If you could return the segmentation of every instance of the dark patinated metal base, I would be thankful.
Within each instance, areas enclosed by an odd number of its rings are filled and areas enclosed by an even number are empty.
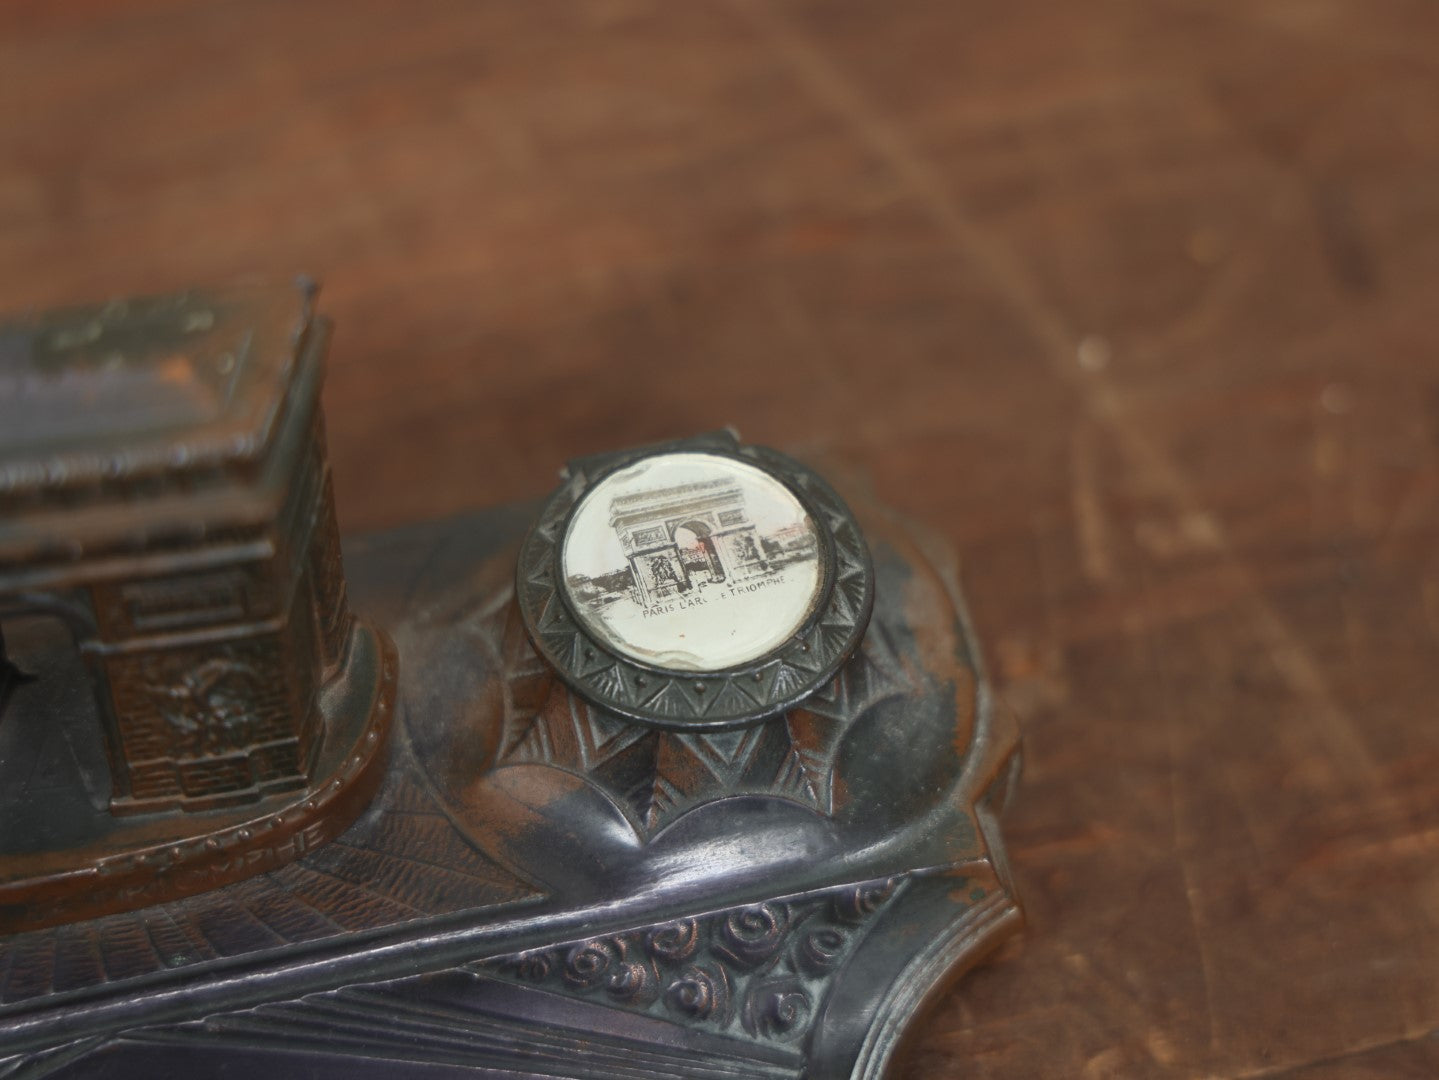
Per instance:
[[[995,822],[1018,769],[1016,729],[988,694],[947,556],[873,506],[852,501],[874,558],[875,608],[862,645],[827,686],[788,712],[742,729],[675,731],[635,723],[586,704],[534,652],[514,604],[514,565],[535,507],[504,509],[359,539],[345,549],[353,603],[391,632],[403,661],[398,721],[380,794],[348,832],[282,867],[205,894],[100,919],[0,937],[0,1077],[306,1076],[869,1077],[885,1072],[907,1025],[928,998],[1020,924]]]
[[[0,875],[0,934],[85,919],[208,890],[281,865],[338,837],[372,799],[382,779],[397,681],[394,647],[384,635],[362,620],[353,620],[343,660],[318,708],[329,737],[318,756],[311,787],[272,795],[256,803],[194,815],[113,818],[97,811],[72,814],[66,823],[81,837],[72,847],[6,855]],[[19,842],[30,823],[24,819],[7,822],[4,835]],[[45,749],[38,737],[24,748],[39,762]],[[45,735],[32,724],[26,734]],[[16,728],[29,717],[13,717]]]

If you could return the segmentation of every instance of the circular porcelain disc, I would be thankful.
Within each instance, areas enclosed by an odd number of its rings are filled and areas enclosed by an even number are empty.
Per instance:
[[[646,664],[675,671],[714,672],[741,665],[769,653],[793,637],[813,611],[823,585],[815,523],[789,488],[761,469],[731,457],[693,451],[654,455],[611,474],[586,493],[572,516],[562,545],[562,578],[572,607],[593,636],[616,652]]]

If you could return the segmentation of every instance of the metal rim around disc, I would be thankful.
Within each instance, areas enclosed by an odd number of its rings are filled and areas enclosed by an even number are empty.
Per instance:
[[[868,624],[874,601],[874,575],[869,551],[858,525],[840,496],[816,472],[769,448],[741,445],[727,433],[590,458],[572,464],[564,483],[548,500],[521,546],[516,575],[516,597],[530,641],[563,681],[590,704],[652,726],[686,731],[740,727],[790,709],[827,683],[858,646]],[[717,670],[693,670],[642,660],[605,641],[578,608],[566,584],[562,560],[567,536],[583,498],[609,477],[652,458],[680,454],[712,456],[754,468],[780,484],[803,508],[814,528],[820,582],[811,608],[792,634],[761,656]]]

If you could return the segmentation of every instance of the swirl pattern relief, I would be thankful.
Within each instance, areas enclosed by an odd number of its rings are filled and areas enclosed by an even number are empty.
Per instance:
[[[798,900],[767,902],[498,958],[471,965],[479,973],[664,1017],[672,1021],[720,1030],[740,1028],[754,1038],[784,1042],[800,1040],[818,1010],[830,980],[841,967],[872,921],[903,886],[903,879],[891,878],[838,889]]]

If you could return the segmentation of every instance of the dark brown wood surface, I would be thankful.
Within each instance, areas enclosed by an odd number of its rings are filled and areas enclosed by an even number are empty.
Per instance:
[[[918,1077],[1434,1077],[1439,1068],[1439,501],[1439,8],[1426,0],[783,3],[165,2],[31,2],[0,8],[0,306],[12,309],[305,270],[325,280],[323,308],[338,321],[327,400],[341,521],[352,530],[542,494],[567,456],[735,424],[748,439],[831,455],[868,474],[880,496],[954,541],[996,680],[1027,728],[1027,776],[1007,829],[1031,927],[952,993],[920,1030],[909,1074]]]

